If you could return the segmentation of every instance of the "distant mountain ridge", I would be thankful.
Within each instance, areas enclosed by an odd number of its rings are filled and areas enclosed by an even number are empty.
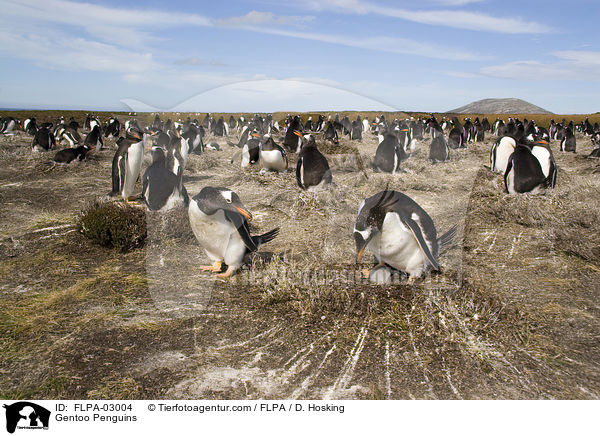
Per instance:
[[[468,114],[546,114],[551,114],[553,113],[523,100],[516,98],[489,98],[473,102],[453,110],[447,111],[447,113]]]

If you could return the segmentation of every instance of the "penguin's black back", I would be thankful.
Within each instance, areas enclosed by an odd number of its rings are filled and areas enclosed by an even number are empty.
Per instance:
[[[297,169],[296,173],[298,185],[303,189],[318,185],[323,181],[327,184],[332,183],[332,174],[326,157],[318,150],[316,146],[304,146],[298,155]],[[301,169],[303,169],[303,181],[300,173]]]
[[[505,175],[506,193],[508,190],[507,177],[510,171],[513,171],[514,183],[514,190],[519,193],[530,192],[535,188],[545,183],[546,178],[542,171],[540,164],[536,157],[532,153],[530,148],[524,145],[517,145],[514,151],[509,158]]]

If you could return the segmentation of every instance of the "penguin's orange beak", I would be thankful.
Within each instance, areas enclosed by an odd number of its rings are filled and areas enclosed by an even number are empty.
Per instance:
[[[360,262],[366,247],[366,243],[360,250],[357,256],[357,262]]]
[[[239,207],[235,206],[234,206],[238,211],[240,213],[245,217],[250,220],[251,218],[252,220],[252,215],[247,211]]]
[[[297,130],[296,129],[293,133],[297,136],[300,137],[302,136],[301,132],[300,132]]]
[[[260,134],[256,133],[252,133],[252,136],[256,138],[260,137]]]
[[[548,145],[548,142],[545,140],[539,140],[538,143],[546,145]]]

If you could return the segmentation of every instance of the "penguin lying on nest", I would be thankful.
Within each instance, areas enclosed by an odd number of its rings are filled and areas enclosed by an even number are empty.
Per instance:
[[[219,187],[204,187],[198,194],[191,199],[188,210],[190,224],[194,234],[210,259],[214,261],[213,266],[201,266],[202,271],[221,272],[223,262],[227,265],[226,271],[217,275],[217,277],[229,277],[242,266],[246,254],[257,251],[260,246],[272,240],[277,236],[279,229],[277,228],[259,236],[251,236],[247,220],[251,219],[251,215],[245,208],[237,194],[227,188]]]
[[[366,199],[360,204],[354,232],[357,254],[356,261],[360,261],[366,248],[373,253],[378,263],[376,269],[386,264],[402,272],[409,274],[409,283],[429,272],[440,270],[438,259],[439,254],[449,247],[456,232],[456,225],[438,239],[433,220],[417,203],[407,196],[397,191],[384,190]],[[363,270],[364,275],[369,276],[370,270]]]

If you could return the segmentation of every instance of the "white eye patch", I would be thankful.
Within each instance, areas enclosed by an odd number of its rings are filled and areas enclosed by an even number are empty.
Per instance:
[[[227,203],[231,203],[232,201],[232,191],[222,191],[221,194],[225,199]]]
[[[370,229],[360,230],[356,229],[356,226],[354,229],[354,232],[358,233],[362,236],[363,240],[367,240],[370,235],[371,231]]]

